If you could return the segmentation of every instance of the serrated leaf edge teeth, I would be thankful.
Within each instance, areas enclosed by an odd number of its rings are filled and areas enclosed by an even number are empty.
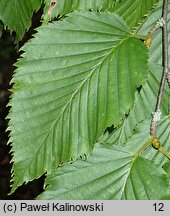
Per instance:
[[[156,8],[159,2],[159,0],[157,0],[157,2],[153,4],[153,5],[152,9],[147,12],[143,17],[143,18],[140,19],[139,22],[136,24],[137,25],[132,28],[132,32],[138,32],[139,31],[141,27],[145,22],[149,16],[149,15],[153,13],[153,12]]]

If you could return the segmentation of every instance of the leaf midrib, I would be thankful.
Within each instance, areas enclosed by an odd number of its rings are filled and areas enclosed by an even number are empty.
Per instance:
[[[90,79],[93,74],[97,69],[99,67],[100,67],[107,58],[114,53],[115,50],[119,47],[127,40],[134,37],[132,36],[134,35],[130,35],[130,34],[126,36],[125,39],[124,39],[120,42],[119,42],[117,46],[112,49],[111,50],[103,59],[99,64],[98,63],[94,69],[93,67],[93,69],[89,75],[81,84],[78,89],[79,90],[76,90],[73,94],[70,99],[64,107],[57,119],[55,120],[52,126],[49,130],[49,131],[39,147],[32,158],[32,160],[30,160],[29,167],[32,161],[36,156],[37,152],[40,150],[43,145],[45,141],[48,137],[51,132],[55,126],[55,125],[64,113],[67,108],[72,101],[75,96],[76,96],[78,92],[80,92],[82,87],[87,80]]]

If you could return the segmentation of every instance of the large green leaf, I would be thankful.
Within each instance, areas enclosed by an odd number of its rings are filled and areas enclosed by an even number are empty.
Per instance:
[[[102,136],[101,141],[102,142],[113,143],[117,142],[117,143],[121,142],[122,144],[127,142],[126,141],[132,136],[132,130],[134,134],[135,133],[137,124],[146,119],[152,118],[151,117],[152,113],[155,109],[156,102],[159,89],[162,71],[162,67],[158,65],[151,63],[149,63],[149,73],[147,81],[140,91],[135,92],[135,99],[134,106],[131,110],[129,114],[124,120],[121,126],[117,128],[114,132],[114,135],[110,134],[110,136]],[[169,110],[168,111],[169,95],[169,88],[167,84],[166,84],[161,108],[162,116],[167,115]]]
[[[87,154],[92,150],[94,142],[101,134],[104,129],[113,124],[117,125],[133,104],[134,98],[134,93],[137,87],[143,83],[146,78],[147,72],[147,50],[142,42],[132,37],[129,33],[129,29],[122,19],[116,15],[108,13],[102,13],[100,14],[87,12],[77,13],[70,14],[70,17],[63,21],[40,27],[36,36],[23,47],[24,53],[17,64],[18,68],[13,78],[14,86],[12,98],[10,104],[12,107],[9,117],[10,117],[9,129],[11,130],[11,137],[14,166],[13,164],[14,179],[13,190],[19,185],[32,179],[36,178],[46,172],[51,172],[61,162],[77,158],[81,155]]]
[[[154,63],[162,65],[162,32],[161,27],[154,35],[153,37],[151,46],[150,51],[150,61],[152,61]],[[162,5],[163,1],[161,0],[160,0],[158,5],[153,13],[149,16],[148,17],[146,21],[141,27],[138,32],[139,34],[144,35],[148,34],[148,33],[161,17],[162,15]],[[170,35],[170,12],[169,10],[168,17],[168,32]],[[169,44],[170,42],[170,36],[169,38]],[[170,45],[169,47],[169,53],[170,51]],[[170,7],[170,2],[169,4],[169,9]],[[170,56],[169,59],[170,61]]]
[[[25,0],[27,1],[19,0],[7,0],[9,1],[0,0],[0,18],[4,23],[10,30],[11,31],[15,31],[17,34],[17,38],[19,41],[23,37],[26,30],[28,30],[31,25],[31,19],[33,12],[38,10],[40,8],[41,4],[41,0],[35,0],[37,1],[31,0]]]
[[[51,17],[52,19],[55,17],[60,16],[58,15],[62,16],[71,12],[75,10],[89,10],[98,11],[96,10],[104,11],[113,8],[120,0],[82,0],[59,0],[55,2],[57,3],[56,4],[52,11]],[[45,0],[45,5],[43,18],[46,20],[50,19],[49,18],[48,12],[51,4],[51,0]]]
[[[120,143],[112,143],[112,145],[102,145],[96,144],[94,150],[94,151],[87,161],[78,160],[72,164],[67,164],[57,170],[47,177],[46,182],[47,186],[45,190],[37,199],[99,199],[161,199],[170,194],[170,188],[168,180],[168,176],[162,168],[158,161],[154,163],[150,161],[154,156],[147,159],[146,160],[145,155],[139,155],[143,152],[141,150],[149,136],[149,121],[147,120],[138,125],[138,131],[132,135],[131,139],[127,142],[125,147],[121,147]],[[169,133],[170,118],[168,117],[163,120],[161,124],[164,125],[164,129],[159,127],[160,138],[163,144],[167,138],[170,143],[170,137],[164,136],[164,130]],[[147,151],[156,151],[150,146]],[[165,157],[159,153],[161,158]]]
[[[159,0],[124,0],[120,2],[122,3],[115,5],[117,6],[110,10],[112,10],[112,12],[115,12],[119,15],[123,17],[123,18],[130,27],[135,27],[145,16],[151,12],[154,6],[157,2]]]

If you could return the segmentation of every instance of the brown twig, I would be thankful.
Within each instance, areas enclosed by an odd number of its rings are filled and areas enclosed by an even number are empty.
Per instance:
[[[152,37],[160,27],[163,27],[163,22],[164,24],[163,18],[162,16],[162,18],[158,20],[158,22],[154,25],[152,29],[150,30],[149,35]]]
[[[162,35],[163,39],[163,71],[161,80],[160,85],[157,101],[154,113],[152,118],[151,125],[150,133],[153,138],[157,138],[156,131],[157,124],[160,120],[161,116],[161,101],[162,103],[163,94],[164,90],[165,82],[169,74],[169,67],[168,56],[169,58],[168,51],[168,22],[167,18],[168,10],[168,0],[164,0],[163,3],[163,10],[162,19],[163,27],[162,25],[163,31]]]
[[[154,35],[157,31],[159,28],[163,27],[163,17],[160,19],[159,19],[149,32],[147,35],[145,40],[144,41],[144,42],[148,48],[148,50],[151,46],[152,39]]]

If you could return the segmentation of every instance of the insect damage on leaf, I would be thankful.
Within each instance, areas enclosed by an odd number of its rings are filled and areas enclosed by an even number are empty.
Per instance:
[[[58,0],[51,0],[50,6],[48,12],[48,16],[51,21],[51,16],[54,8]]]

